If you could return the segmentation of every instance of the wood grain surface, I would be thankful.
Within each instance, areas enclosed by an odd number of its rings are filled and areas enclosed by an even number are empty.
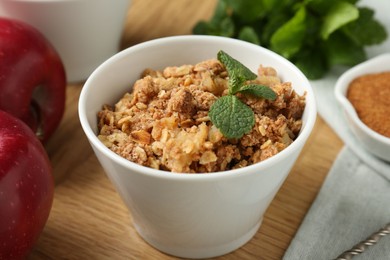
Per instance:
[[[135,231],[131,216],[102,169],[91,149],[79,123],[77,108],[79,96],[83,83],[67,86],[67,96],[66,111],[60,127],[46,146],[51,160],[57,185],[51,214],[43,232],[29,259],[177,259],[160,252],[147,244]],[[318,192],[329,170],[343,143],[319,116],[313,132],[291,172],[267,211],[261,227],[252,240],[238,250],[215,259],[281,259]],[[197,21],[208,18],[212,15],[216,0],[161,0],[157,1],[147,0],[133,0],[129,9],[122,40],[122,49],[147,40],[167,36],[189,34]]]

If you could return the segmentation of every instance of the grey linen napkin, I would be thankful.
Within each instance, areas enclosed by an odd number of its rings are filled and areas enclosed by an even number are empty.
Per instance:
[[[340,153],[318,195],[285,254],[284,259],[302,260],[306,259],[315,260],[325,260],[334,259],[346,250],[350,248],[381,228],[390,220],[390,183],[384,179],[381,175],[377,174],[354,154],[349,148],[344,147]],[[390,236],[385,236],[374,246],[369,248],[362,254],[354,259],[372,259],[377,260],[390,259]]]
[[[339,136],[346,144],[337,157],[320,191],[304,219],[283,258],[287,260],[322,259],[333,259],[363,240],[390,222],[390,164],[385,162],[366,152],[350,131],[343,114],[334,96],[334,87],[338,78],[346,69],[336,68],[323,79],[311,82],[317,99],[318,113]],[[358,255],[353,259],[372,259],[377,260],[390,259],[390,235],[384,237],[374,246],[369,247],[363,254]],[[368,0],[359,2],[361,6],[367,6],[374,9],[376,17],[386,26],[390,37],[390,0]],[[384,44],[366,49],[370,58],[386,52],[390,52],[390,38]]]

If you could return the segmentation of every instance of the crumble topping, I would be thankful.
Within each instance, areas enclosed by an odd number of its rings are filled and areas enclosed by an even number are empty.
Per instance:
[[[305,95],[301,96],[296,93],[289,82],[282,82],[274,68],[259,66],[257,73],[259,77],[251,83],[267,85],[277,93],[277,99],[272,101],[240,93],[236,95],[255,112],[255,124],[252,130],[239,139],[228,139],[213,125],[208,116],[208,112],[211,106],[219,97],[227,94],[228,88],[228,75],[223,65],[217,59],[210,59],[194,65],[188,65],[167,67],[161,71],[146,69],[130,90],[114,105],[104,105],[98,116],[99,139],[110,149],[119,155],[133,162],[152,168],[180,173],[204,173],[228,170],[247,166],[264,160],[278,153],[290,145],[297,136],[302,126],[301,119],[305,105]]]

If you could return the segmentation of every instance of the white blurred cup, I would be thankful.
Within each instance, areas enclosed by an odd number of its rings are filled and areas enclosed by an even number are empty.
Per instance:
[[[0,0],[0,16],[21,20],[33,26],[41,32],[54,46],[60,55],[65,67],[68,82],[73,83],[84,81],[96,67],[112,55],[119,51],[121,38],[123,31],[127,13],[131,0]]]

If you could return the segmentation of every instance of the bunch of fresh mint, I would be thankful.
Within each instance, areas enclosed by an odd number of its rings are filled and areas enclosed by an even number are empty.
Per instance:
[[[387,37],[387,33],[383,25],[374,18],[374,11],[369,8],[356,6],[357,0],[234,0],[218,0],[214,15],[210,21],[200,21],[193,29],[193,34],[217,35],[241,39],[257,44],[277,52],[291,61],[304,72],[309,79],[317,79],[323,77],[330,68],[335,65],[352,66],[365,60],[367,56],[363,47],[382,43]]]

